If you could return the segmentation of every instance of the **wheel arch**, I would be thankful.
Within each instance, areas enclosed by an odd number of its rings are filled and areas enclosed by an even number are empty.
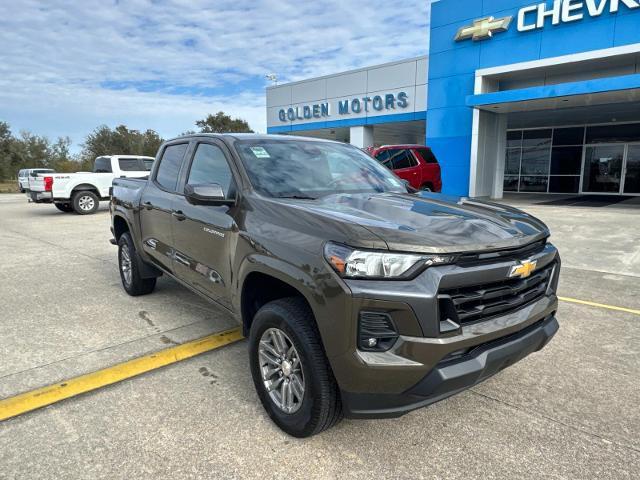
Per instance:
[[[116,242],[119,240],[123,233],[127,232],[131,233],[131,229],[127,220],[121,215],[115,214],[113,217],[113,231]]]
[[[257,264],[252,261],[251,267],[244,271],[239,282],[239,295],[237,299],[237,310],[240,314],[244,335],[248,336],[254,316],[261,307],[267,303],[281,298],[296,297],[303,299],[307,304],[314,315],[314,319],[317,323],[314,306],[315,302],[313,293],[309,288],[312,278],[302,271],[296,276],[285,270],[270,268],[264,264]],[[290,264],[286,267],[293,269]]]
[[[76,186],[72,188],[71,192],[71,196],[72,195],[77,192],[82,191],[90,191],[96,194],[100,200],[100,193],[98,187],[92,184],[87,183],[83,183]]]

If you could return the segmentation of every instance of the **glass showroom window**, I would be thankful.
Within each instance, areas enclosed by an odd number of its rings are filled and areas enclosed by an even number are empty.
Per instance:
[[[578,193],[579,189],[584,137],[584,127],[567,128],[519,130],[508,131],[507,136],[507,148],[505,166],[504,191],[521,192],[564,193]]]

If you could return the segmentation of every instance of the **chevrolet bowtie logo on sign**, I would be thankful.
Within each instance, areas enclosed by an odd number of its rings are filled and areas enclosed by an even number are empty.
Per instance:
[[[509,277],[511,278],[515,277],[526,278],[530,276],[536,268],[537,264],[537,261],[524,261],[520,265],[512,266],[510,272]]]
[[[455,41],[462,41],[470,38],[477,41],[492,37],[494,33],[497,33],[507,31],[511,23],[513,17],[509,16],[498,19],[491,16],[474,21],[472,25],[460,28],[456,34]]]

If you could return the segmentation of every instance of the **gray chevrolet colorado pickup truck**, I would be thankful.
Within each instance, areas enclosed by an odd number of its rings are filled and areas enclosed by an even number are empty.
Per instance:
[[[360,418],[393,417],[446,398],[480,382],[545,346],[558,330],[556,291],[560,266],[558,250],[548,241],[549,231],[541,221],[517,209],[488,202],[428,193],[410,193],[404,183],[358,148],[334,142],[286,136],[201,134],[182,137],[163,143],[148,179],[114,179],[111,205],[113,242],[119,246],[119,268],[124,289],[131,295],[150,294],[158,276],[165,274],[216,304],[238,320],[249,340],[249,363],[258,396],[272,420],[288,434],[305,438],[332,426],[344,416]]]

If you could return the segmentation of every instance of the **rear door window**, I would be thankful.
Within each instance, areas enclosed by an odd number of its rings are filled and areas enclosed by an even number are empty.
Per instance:
[[[391,168],[394,170],[409,168],[413,167],[417,164],[410,151],[405,149],[400,149],[396,150],[389,150],[390,156]]]
[[[154,159],[143,159],[144,169],[146,171],[150,171],[152,168],[154,161]]]
[[[93,173],[112,173],[111,159],[107,157],[99,157],[95,160]]]
[[[181,144],[170,145],[165,148],[157,171],[155,180],[161,187],[168,191],[175,192],[178,180],[178,177],[184,156],[189,144],[185,143]]]

